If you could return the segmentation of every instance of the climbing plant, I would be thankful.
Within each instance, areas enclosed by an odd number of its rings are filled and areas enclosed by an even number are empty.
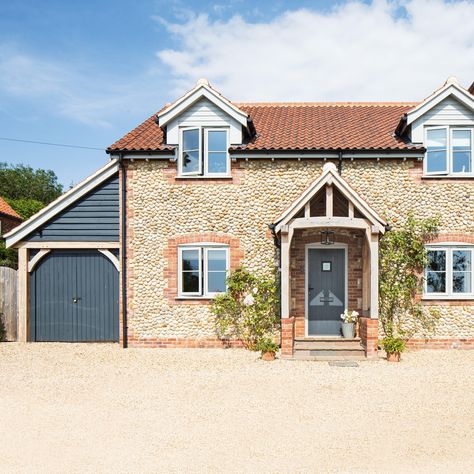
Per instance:
[[[425,311],[417,296],[422,292],[424,279],[423,275],[427,260],[427,253],[425,244],[434,238],[438,232],[439,218],[416,219],[411,212],[402,227],[386,232],[380,242],[379,273],[379,318],[386,338],[408,338],[417,331],[428,333],[433,331],[436,323],[437,315],[436,311]]]
[[[212,303],[211,310],[215,317],[215,327],[217,335],[224,339],[237,339],[242,341],[245,347],[251,350],[256,350],[257,343],[263,338],[273,335],[279,324],[278,301],[278,288],[273,275],[258,276],[243,268],[239,268],[231,273],[227,280],[227,293],[216,296]]]

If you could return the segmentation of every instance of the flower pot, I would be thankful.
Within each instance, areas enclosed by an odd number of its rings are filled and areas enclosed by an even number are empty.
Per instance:
[[[275,360],[275,353],[273,352],[266,352],[262,353],[262,360],[267,361],[271,361]]]
[[[353,323],[347,323],[343,322],[342,325],[342,333],[344,338],[349,339],[353,339],[354,337],[355,324]]]
[[[387,352],[387,361],[390,362],[400,362],[401,353],[399,352],[395,352],[391,353]]]

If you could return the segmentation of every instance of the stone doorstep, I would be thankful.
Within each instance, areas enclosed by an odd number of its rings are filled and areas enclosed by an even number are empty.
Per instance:
[[[352,351],[350,352],[359,351],[364,351],[360,339],[354,339],[350,340],[346,339],[308,339],[295,339],[294,344],[294,350],[297,351],[301,350],[310,351]]]

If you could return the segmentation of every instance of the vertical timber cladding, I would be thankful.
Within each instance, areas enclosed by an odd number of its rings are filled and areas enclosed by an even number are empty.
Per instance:
[[[110,252],[118,259],[118,249],[113,249],[119,241],[119,184],[118,173],[105,181],[40,227],[25,240],[32,243],[41,242],[53,243],[50,253],[41,259],[30,274],[29,289],[29,341],[83,342],[104,341],[119,341],[119,272],[112,261],[93,247],[93,242],[111,242]],[[56,242],[61,242],[62,248],[66,242],[84,242],[84,249],[59,250],[53,248]],[[36,251],[32,249],[30,253],[30,261]]]
[[[96,250],[55,250],[42,259],[30,275],[30,340],[35,341],[79,342],[94,341],[119,341],[119,274],[112,262]]]

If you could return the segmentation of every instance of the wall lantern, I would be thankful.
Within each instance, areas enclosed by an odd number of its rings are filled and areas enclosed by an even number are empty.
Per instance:
[[[336,232],[327,230],[325,231],[321,231],[321,244],[324,245],[330,245],[334,244],[334,239],[335,233]]]

